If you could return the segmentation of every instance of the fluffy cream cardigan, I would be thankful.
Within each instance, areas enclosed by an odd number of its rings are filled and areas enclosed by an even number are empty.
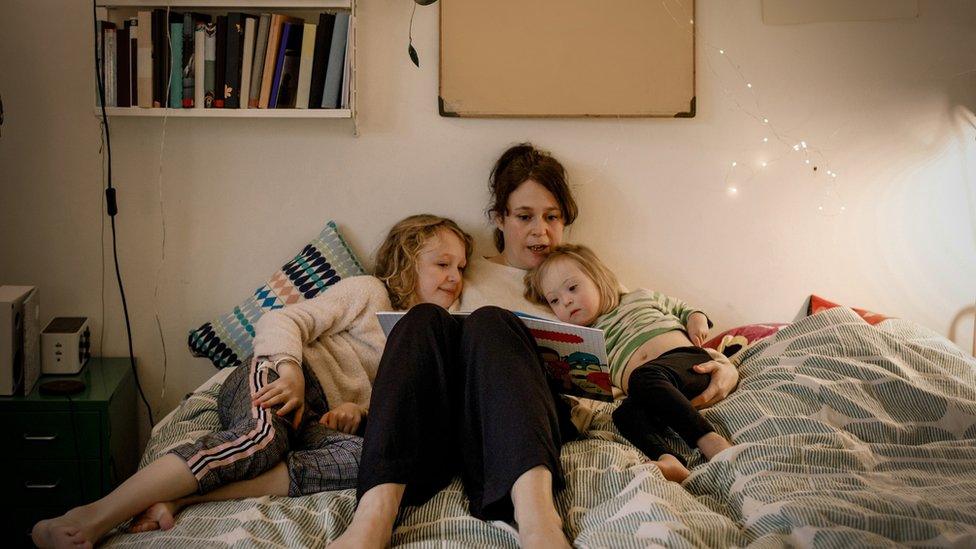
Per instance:
[[[392,310],[387,291],[382,282],[370,275],[343,279],[315,298],[267,313],[257,322],[254,343],[255,356],[279,360],[288,358],[308,365],[323,388],[330,408],[349,401],[368,409],[373,383],[386,340],[375,312]]]

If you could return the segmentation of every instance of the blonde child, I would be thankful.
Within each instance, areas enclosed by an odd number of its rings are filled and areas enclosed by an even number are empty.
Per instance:
[[[525,275],[526,297],[535,302],[548,305],[559,320],[577,325],[601,328],[606,334],[611,381],[629,396],[613,414],[614,423],[625,437],[655,462],[669,480],[682,481],[690,474],[683,461],[669,453],[659,439],[665,427],[672,427],[691,447],[698,447],[708,460],[731,444],[715,431],[690,402],[689,398],[702,392],[709,383],[709,375],[695,371],[694,366],[713,360],[713,355],[700,347],[707,338],[710,322],[704,313],[691,308],[683,302],[656,292],[641,289],[621,295],[615,274],[589,249],[578,245],[562,245],[554,249],[540,265]]]
[[[173,527],[175,513],[190,503],[270,495],[291,496],[356,487],[363,438],[356,436],[368,412],[372,384],[386,339],[374,313],[382,310],[407,309],[418,303],[432,303],[448,309],[457,301],[462,289],[462,274],[472,250],[472,239],[451,220],[431,215],[416,215],[395,224],[377,253],[377,277],[363,276],[344,279],[318,297],[265,315],[256,326],[255,358],[231,374],[221,388],[218,406],[224,431],[207,434],[196,442],[179,446],[143,468],[108,495],[92,503],[75,508],[59,517],[38,522],[31,537],[39,547],[92,545],[115,526],[141,512],[131,528],[133,532]]]

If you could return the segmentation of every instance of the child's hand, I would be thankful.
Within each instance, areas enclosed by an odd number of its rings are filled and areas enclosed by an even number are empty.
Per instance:
[[[252,398],[252,404],[266,409],[279,404],[283,404],[276,414],[283,417],[294,410],[292,425],[296,430],[301,422],[305,408],[304,396],[305,382],[301,366],[291,360],[278,364],[278,379],[266,385],[256,392]]]
[[[348,402],[340,405],[330,410],[320,418],[319,422],[328,427],[345,433],[352,434],[356,433],[365,414],[365,410],[355,403]]]
[[[687,331],[690,339],[695,346],[702,347],[707,339],[709,331],[707,318],[702,312],[694,312],[689,317],[687,324]]]

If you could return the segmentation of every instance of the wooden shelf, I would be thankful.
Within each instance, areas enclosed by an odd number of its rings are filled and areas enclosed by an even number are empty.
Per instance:
[[[349,108],[341,109],[215,109],[193,108],[187,109],[120,107],[106,107],[106,115],[112,117],[241,118],[336,119],[351,119],[353,123],[353,134],[359,136],[357,116],[357,5],[357,0],[96,0],[100,18],[112,20],[119,24],[126,18],[135,16],[142,9],[169,8],[180,11],[198,11],[203,13],[220,14],[227,11],[270,12],[295,16],[314,23],[318,12],[329,10],[347,10],[351,12],[349,27],[349,41],[347,46],[351,60]],[[103,112],[97,105],[92,113],[100,119]]]
[[[285,10],[290,9],[352,9],[352,0],[199,0],[98,0],[97,6],[109,8],[114,7],[143,7],[164,8],[168,7],[177,8],[195,7],[200,8],[224,8],[257,9],[261,8]]]
[[[352,118],[352,111],[348,109],[224,109],[220,108],[202,109],[192,108],[186,109],[123,107],[106,107],[106,115],[112,117],[170,117],[193,118],[312,118]],[[95,108],[94,115],[101,118],[101,108]]]

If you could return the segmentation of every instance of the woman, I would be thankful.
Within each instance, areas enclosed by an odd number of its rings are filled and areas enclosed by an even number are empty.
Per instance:
[[[550,155],[526,143],[507,149],[496,163],[490,181],[492,204],[487,211],[495,225],[496,256],[474,260],[466,274],[460,309],[475,311],[463,321],[434,306],[415,306],[396,326],[388,338],[373,389],[371,417],[366,429],[358,489],[359,505],[350,527],[335,543],[334,547],[381,547],[388,544],[400,505],[422,505],[460,473],[474,517],[517,522],[522,547],[568,547],[552,492],[563,485],[559,461],[560,445],[577,434],[569,419],[569,408],[550,386],[528,330],[510,311],[514,309],[552,318],[552,312],[523,298],[525,271],[537,265],[562,240],[564,228],[576,219],[577,207],[565,180],[564,168]],[[722,399],[734,386],[739,376],[732,365],[709,361],[698,370],[713,375],[709,389],[695,400],[700,407]]]

